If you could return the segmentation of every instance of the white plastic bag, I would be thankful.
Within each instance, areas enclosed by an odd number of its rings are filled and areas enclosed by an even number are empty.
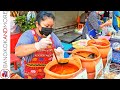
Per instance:
[[[90,40],[90,38],[88,34],[86,34],[86,40]]]
[[[64,50],[60,47],[56,48],[61,52],[59,55],[56,54],[58,60],[62,59],[63,57],[64,59]],[[53,55],[53,59],[51,60],[56,60],[54,53]]]
[[[106,26],[102,28],[102,36],[104,36],[108,34],[108,32],[116,33],[115,32],[117,31],[113,28],[112,24],[111,26]]]

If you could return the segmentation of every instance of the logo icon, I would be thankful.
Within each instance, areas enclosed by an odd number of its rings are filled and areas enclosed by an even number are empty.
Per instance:
[[[10,77],[10,73],[9,70],[5,69],[2,69],[0,74],[1,78],[6,79],[8,79]]]

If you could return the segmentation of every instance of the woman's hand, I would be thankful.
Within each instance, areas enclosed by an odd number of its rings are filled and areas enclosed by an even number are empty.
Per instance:
[[[104,23],[108,26],[111,26],[112,24],[112,20],[109,20]]]
[[[59,46],[56,50],[55,48],[54,50],[57,56],[58,55],[64,54],[64,50],[60,47]]]
[[[52,44],[51,40],[48,38],[42,38],[40,41],[35,43],[35,48],[38,50],[46,48],[47,46]]]
[[[102,28],[106,26],[111,26],[112,24],[112,20],[109,20],[104,23],[100,25],[100,28]]]
[[[59,60],[63,58],[64,58],[64,50],[60,47],[56,48],[58,49],[54,49],[55,52],[58,60]],[[53,55],[53,60],[56,60],[54,53]]]

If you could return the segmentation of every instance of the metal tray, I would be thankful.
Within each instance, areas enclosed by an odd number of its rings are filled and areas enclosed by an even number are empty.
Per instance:
[[[59,39],[63,42],[70,43],[81,37],[81,35],[77,33],[74,32],[74,31],[70,31],[72,32],[64,33],[63,36],[58,36]]]

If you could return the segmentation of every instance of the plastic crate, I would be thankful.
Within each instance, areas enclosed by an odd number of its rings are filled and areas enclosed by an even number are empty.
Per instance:
[[[120,64],[120,52],[113,50],[112,57],[112,62]],[[110,40],[111,46],[112,48],[112,44],[116,42],[119,42],[120,44],[120,39],[112,38]]]
[[[109,40],[111,44],[111,47],[114,42],[119,42],[120,44],[120,39],[114,38],[110,38],[110,40]]]

